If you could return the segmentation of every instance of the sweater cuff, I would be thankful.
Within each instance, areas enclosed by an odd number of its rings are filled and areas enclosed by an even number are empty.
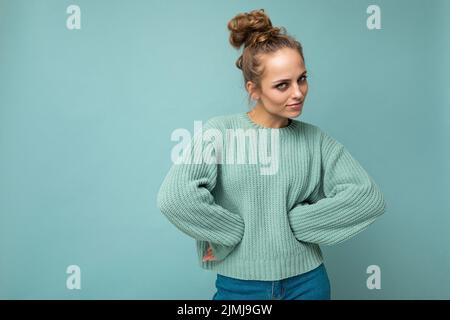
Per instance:
[[[213,254],[215,258],[213,261],[219,261],[225,259],[234,249],[237,245],[227,246],[214,243],[210,243]]]

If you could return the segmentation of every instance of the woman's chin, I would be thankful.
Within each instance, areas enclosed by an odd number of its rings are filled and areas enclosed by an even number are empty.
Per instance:
[[[302,113],[302,109],[301,109],[297,111],[295,111],[293,110],[288,113],[289,114],[289,118],[293,118],[297,117]]]

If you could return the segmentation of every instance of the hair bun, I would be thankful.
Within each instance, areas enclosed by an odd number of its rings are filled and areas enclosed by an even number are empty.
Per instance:
[[[229,21],[227,26],[230,31],[229,41],[234,48],[239,49],[244,43],[246,47],[257,42],[263,41],[273,35],[277,34],[282,30],[279,28],[273,28],[270,18],[266,14],[262,8],[258,10],[253,10],[248,13],[241,13],[237,15]]]
[[[245,46],[253,45],[257,43],[266,41],[272,37],[282,34],[283,34],[287,33],[284,27],[273,27],[266,31],[264,31],[254,32],[245,43]]]

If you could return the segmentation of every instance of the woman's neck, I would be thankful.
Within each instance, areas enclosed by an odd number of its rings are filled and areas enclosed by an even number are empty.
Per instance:
[[[286,127],[291,123],[289,118],[282,117],[268,113],[262,106],[256,105],[251,111],[247,112],[248,116],[252,119],[252,121],[264,127],[271,128],[281,128]]]

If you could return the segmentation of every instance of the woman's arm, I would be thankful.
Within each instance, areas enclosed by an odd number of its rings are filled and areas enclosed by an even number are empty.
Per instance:
[[[244,229],[244,222],[240,215],[232,212],[215,203],[214,198],[211,192],[216,185],[217,167],[216,156],[213,152],[213,163],[190,163],[173,164],[160,187],[157,198],[157,203],[160,210],[168,219],[173,224],[180,230],[194,239],[208,241],[214,257],[218,260],[223,259],[243,237]],[[190,146],[194,144],[193,152],[198,150],[199,145],[204,147],[200,150],[205,150],[206,146],[201,136],[192,138]],[[210,119],[204,126],[204,130],[214,127],[214,122]]]
[[[338,244],[354,236],[366,228],[385,212],[386,204],[383,195],[373,180],[357,161],[353,158],[343,145],[322,131],[321,149],[322,165],[321,179],[312,194],[315,199],[312,204],[303,202],[298,204],[289,211],[288,216],[294,235],[298,240],[325,245]]]

